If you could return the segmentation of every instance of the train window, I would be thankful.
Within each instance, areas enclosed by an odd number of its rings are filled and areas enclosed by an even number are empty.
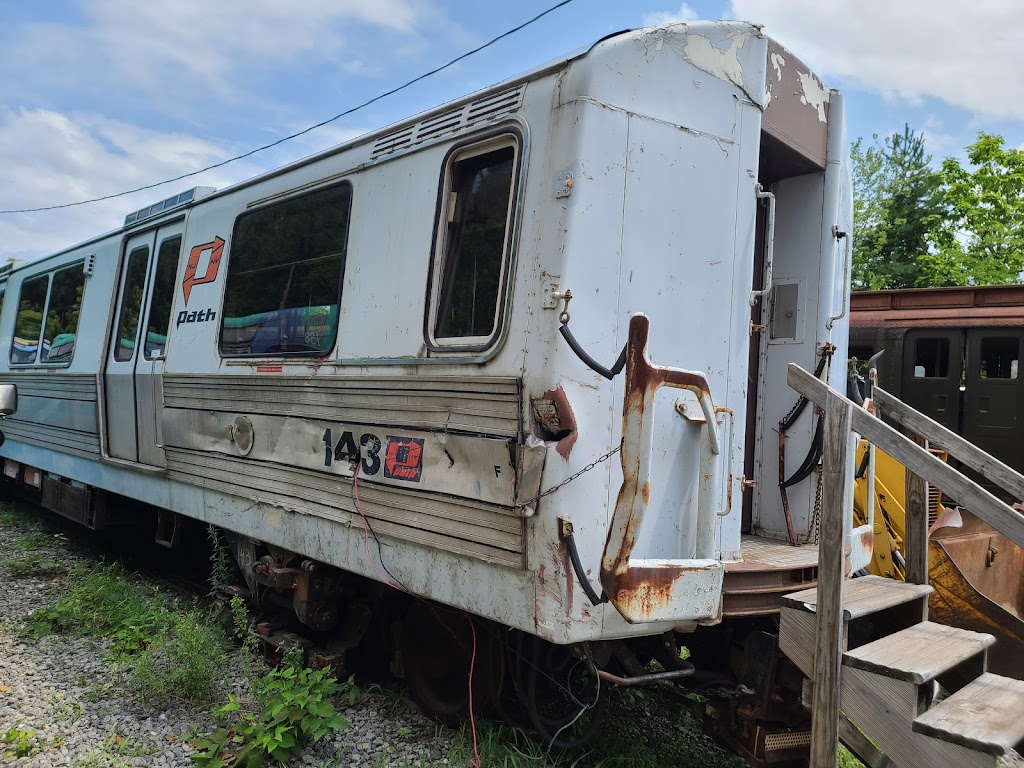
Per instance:
[[[982,338],[979,371],[980,378],[989,379],[1010,379],[1014,380],[1018,378],[1019,348],[1019,342],[1018,338],[994,337],[996,338]]]
[[[142,307],[149,253],[149,246],[142,246],[131,251],[128,258],[128,264],[125,274],[125,283],[117,334],[117,345],[114,352],[115,361],[123,362],[131,360],[137,343],[139,320]]]
[[[82,263],[54,272],[51,284],[43,338],[43,350],[42,363],[70,363],[75,347],[78,328],[81,304],[85,285],[85,275]]]
[[[950,342],[948,338],[921,338],[914,341],[914,363],[913,374],[914,378],[946,378],[949,374],[949,360]]]
[[[154,359],[160,357],[165,349],[175,285],[175,280],[181,245],[181,236],[162,241],[158,254],[148,318],[146,326],[146,334],[144,346],[144,355],[146,359]]]
[[[277,355],[281,354],[324,355],[333,349],[337,333],[339,302],[351,204],[351,186],[348,182],[288,199],[239,216],[235,223],[230,254],[220,337],[220,352],[225,356]]]
[[[27,279],[22,283],[15,323],[14,336],[10,352],[10,363],[15,364],[28,364],[35,363],[37,359],[43,316],[49,284],[49,274]]]
[[[486,345],[497,329],[508,259],[509,237],[514,209],[514,176],[517,165],[517,143],[509,137],[501,141],[454,154],[448,162],[440,215],[439,241],[436,247],[435,287],[432,293],[436,298],[432,327],[433,339],[437,344],[451,346]]]

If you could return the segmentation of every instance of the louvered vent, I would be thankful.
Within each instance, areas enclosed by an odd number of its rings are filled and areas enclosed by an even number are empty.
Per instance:
[[[430,118],[410,127],[383,137],[373,145],[372,159],[419,144],[440,136],[457,132],[474,124],[500,115],[514,113],[520,108],[525,86],[520,87],[473,102],[460,109]]]

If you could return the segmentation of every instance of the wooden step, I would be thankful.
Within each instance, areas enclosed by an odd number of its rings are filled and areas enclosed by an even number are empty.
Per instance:
[[[998,756],[1007,755],[1024,741],[1024,681],[986,673],[968,685],[914,720],[913,731],[941,740]]]
[[[931,622],[925,621],[844,653],[843,660],[844,665],[891,678],[917,684],[928,682],[961,663],[979,655],[996,641],[992,635],[974,632]]]
[[[847,621],[911,602],[927,596],[933,591],[931,586],[912,584],[876,576],[866,576],[847,580],[844,584],[844,617]],[[782,606],[814,613],[816,609],[818,596],[816,587],[785,595],[782,599]]]

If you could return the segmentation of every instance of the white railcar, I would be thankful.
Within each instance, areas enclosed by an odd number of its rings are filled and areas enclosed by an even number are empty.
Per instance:
[[[44,505],[95,527],[114,519],[119,495],[162,509],[160,535],[172,543],[175,514],[230,530],[252,580],[279,586],[300,560],[377,580],[395,581],[415,594],[560,645],[655,635],[776,612],[779,594],[815,577],[816,475],[780,494],[777,426],[796,401],[784,378],[789,361],[814,369],[823,356],[845,361],[852,202],[841,96],[753,24],[715,21],[618,33],[571,57],[228,189],[195,189],[128,216],[124,228],[9,272],[0,323],[0,381],[16,383],[20,407],[2,426],[5,475],[41,490]],[[306,624],[326,628],[339,622],[339,598],[330,579],[294,602]],[[787,429],[790,466],[813,450],[813,419],[809,411]],[[608,368],[624,353],[625,367],[609,380],[582,359],[569,343]],[[858,532],[850,531],[854,569],[866,561]],[[834,387],[844,386],[843,364],[823,371]],[[583,580],[610,599],[595,604],[585,595]],[[581,572],[574,575],[568,543],[577,549]]]

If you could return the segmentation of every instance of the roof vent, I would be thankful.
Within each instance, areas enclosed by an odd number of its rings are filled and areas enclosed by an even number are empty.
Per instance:
[[[175,195],[129,214],[125,218],[124,226],[127,227],[136,224],[141,221],[187,205],[211,194],[216,191],[214,187],[195,187]]]
[[[371,155],[373,159],[426,142],[443,135],[456,133],[473,125],[502,115],[515,113],[521,106],[526,85],[521,85],[516,88],[483,98],[455,110],[432,117],[383,137],[375,142]]]

